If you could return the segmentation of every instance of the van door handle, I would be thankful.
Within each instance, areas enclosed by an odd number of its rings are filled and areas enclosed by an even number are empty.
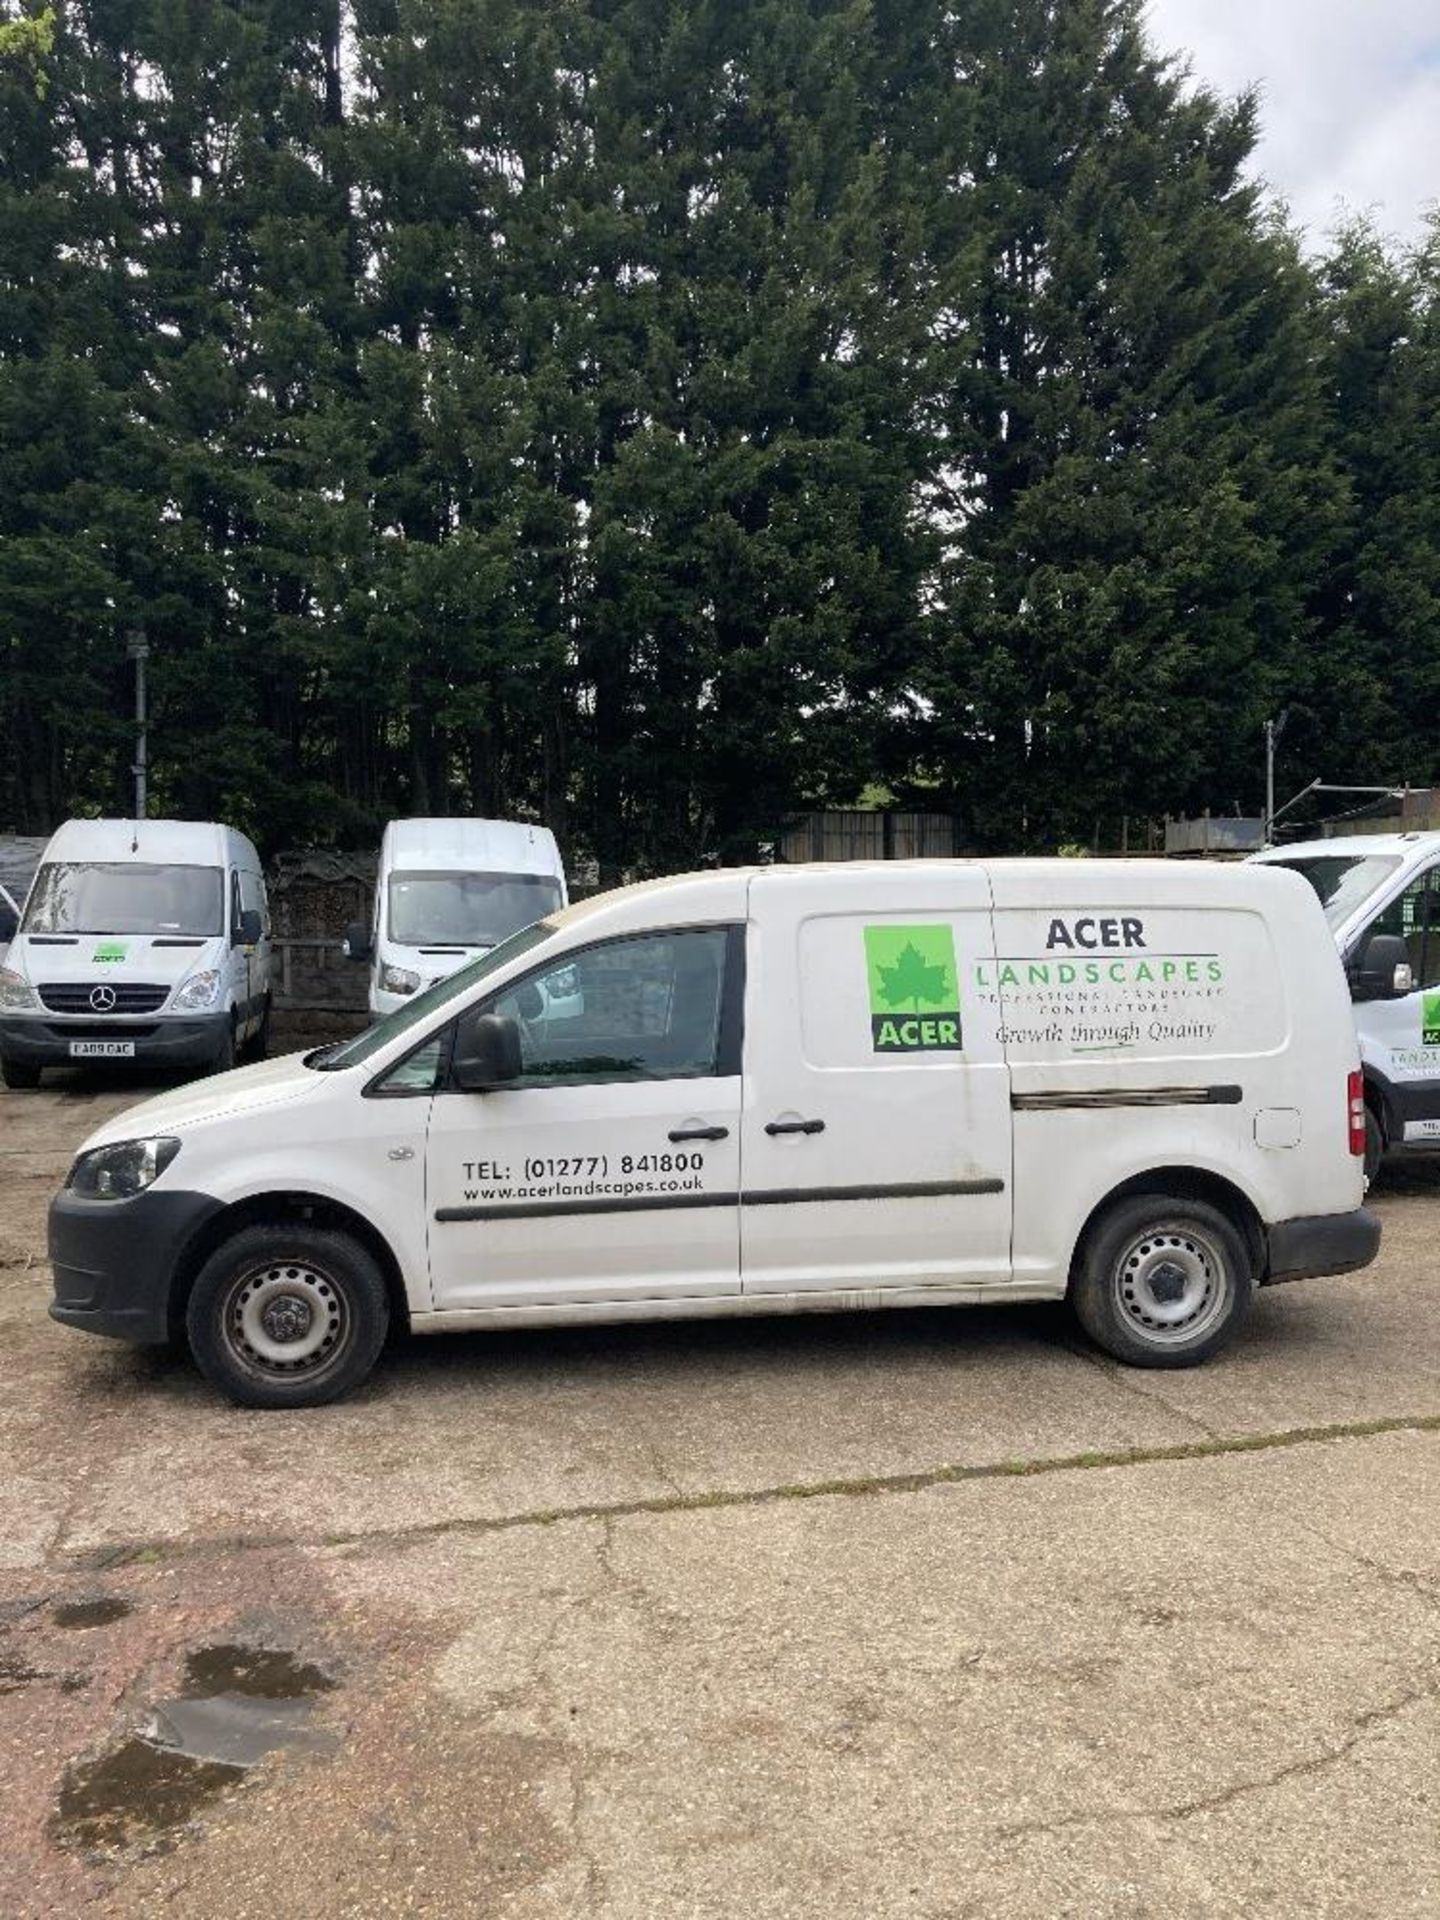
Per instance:
[[[728,1137],[729,1128],[719,1125],[676,1128],[668,1133],[668,1138],[673,1143],[677,1143],[700,1140],[711,1141],[723,1140]]]
[[[793,1134],[813,1135],[825,1131],[825,1122],[819,1118],[794,1121],[775,1121],[766,1124],[764,1131],[770,1136]]]

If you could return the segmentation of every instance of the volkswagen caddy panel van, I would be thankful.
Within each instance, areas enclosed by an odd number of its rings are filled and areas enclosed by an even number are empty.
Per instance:
[[[637,885],[554,913],[420,994],[357,1039],[173,1092],[113,1118],[86,1142],[50,1212],[57,1320],[141,1342],[185,1334],[203,1371],[239,1403],[290,1408],[329,1400],[367,1375],[394,1321],[416,1332],[734,1314],[1069,1298],[1091,1336],[1125,1363],[1168,1368],[1203,1361],[1236,1333],[1256,1286],[1364,1266],[1378,1247],[1378,1223],[1363,1207],[1364,1114],[1356,1042],[1341,965],[1313,890],[1297,876],[1262,868],[1081,861],[899,863],[718,872]]]

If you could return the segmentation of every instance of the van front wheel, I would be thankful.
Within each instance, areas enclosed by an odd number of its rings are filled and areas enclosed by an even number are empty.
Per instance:
[[[1366,1180],[1373,1183],[1379,1173],[1385,1150],[1385,1135],[1379,1118],[1374,1107],[1367,1101],[1365,1109],[1365,1141],[1363,1166]]]
[[[1125,1364],[1155,1368],[1178,1368],[1198,1364],[1219,1350],[1236,1333],[1254,1294],[1254,1276],[1244,1240],[1232,1222],[1217,1208],[1205,1202],[1144,1193],[1118,1203],[1099,1220],[1082,1250],[1070,1295],[1083,1328],[1097,1344]]]
[[[214,1253],[198,1275],[187,1307],[186,1324],[191,1351],[204,1374],[237,1405],[263,1408],[301,1408],[322,1405],[339,1397],[368,1376],[383,1345],[390,1315],[384,1278],[371,1254],[349,1234],[297,1224],[256,1225],[241,1231]]]

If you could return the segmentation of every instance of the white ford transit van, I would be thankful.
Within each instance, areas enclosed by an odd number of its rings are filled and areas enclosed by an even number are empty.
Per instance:
[[[172,821],[73,820],[58,828],[45,850],[0,978],[0,1070],[8,1087],[35,1087],[45,1066],[99,1060],[225,1071],[243,1048],[262,1055],[267,1041],[271,994],[268,906],[259,856],[248,839],[222,824]]]
[[[1365,1082],[1368,1174],[1374,1175],[1384,1154],[1440,1153],[1440,833],[1409,833],[1337,838],[1294,844],[1253,856],[1257,863],[1290,868],[1314,886],[1345,962],[1353,1001]]]
[[[1343,970],[1312,890],[1295,876],[1254,867],[1039,860],[865,864],[715,872],[631,887],[557,912],[459,970],[356,1039],[175,1092],[113,1118],[87,1141],[50,1213],[55,1318],[75,1327],[150,1342],[185,1329],[202,1369],[241,1404],[295,1407],[332,1398],[370,1371],[391,1319],[421,1331],[840,1308],[1058,1299],[1068,1294],[1092,1337],[1125,1362],[1169,1368],[1205,1359],[1235,1331],[1257,1285],[1366,1265],[1380,1230],[1363,1205],[1363,1100]]]
[[[390,822],[383,836],[371,928],[352,927],[345,936],[347,957],[370,962],[369,1008],[376,1016],[394,1012],[418,991],[451,974],[468,959],[486,952],[524,926],[567,904],[564,868],[554,836],[548,829],[522,822],[468,818],[412,818]]]

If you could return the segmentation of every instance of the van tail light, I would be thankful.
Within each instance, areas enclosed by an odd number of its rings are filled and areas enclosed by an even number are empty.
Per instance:
[[[1362,1071],[1356,1070],[1347,1075],[1347,1098],[1350,1155],[1363,1158],[1366,1150],[1366,1114]]]

